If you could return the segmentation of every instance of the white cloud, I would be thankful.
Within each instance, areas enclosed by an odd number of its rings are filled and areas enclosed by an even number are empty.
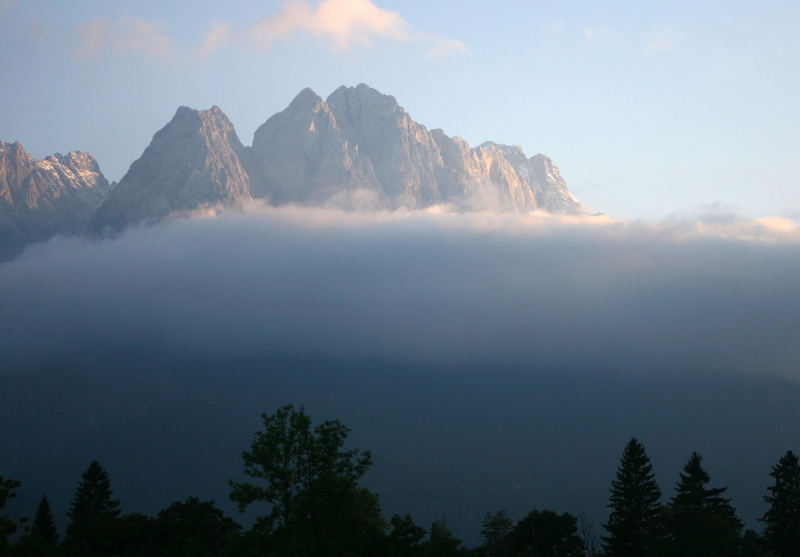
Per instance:
[[[674,29],[668,26],[659,25],[653,27],[649,39],[648,38],[647,52],[658,53],[665,53],[674,49],[675,44]]]
[[[250,25],[236,27],[225,21],[212,21],[208,23],[208,30],[201,44],[181,45],[166,33],[158,23],[134,17],[126,17],[116,20],[100,17],[77,28],[77,55],[84,59],[96,57],[107,51],[142,53],[165,61],[182,52],[190,61],[197,61],[231,44],[244,43],[261,50],[267,50],[276,43],[304,34],[324,42],[336,50],[345,50],[355,47],[368,47],[380,39],[402,42],[433,43],[426,55],[435,57],[456,53],[470,52],[463,42],[413,30],[406,20],[397,12],[381,8],[371,0],[323,0],[314,6],[306,0],[288,0],[275,12]]]
[[[408,24],[398,13],[380,8],[370,0],[324,0],[314,9],[304,0],[292,0],[285,3],[279,12],[266,17],[249,30],[248,36],[253,43],[264,48],[297,32],[305,32],[328,41],[339,49],[346,49],[354,45],[369,46],[375,38],[384,38],[399,41],[408,41],[413,38]]]
[[[116,20],[101,17],[79,27],[77,31],[78,44],[77,49],[78,56],[85,59],[96,57],[107,51],[142,53],[160,59],[169,59],[173,50],[172,39],[163,31],[158,23],[134,17],[127,16]]]
[[[469,48],[461,41],[450,39],[443,39],[426,53],[427,56],[432,57],[441,57],[453,54],[462,54],[469,53]]]

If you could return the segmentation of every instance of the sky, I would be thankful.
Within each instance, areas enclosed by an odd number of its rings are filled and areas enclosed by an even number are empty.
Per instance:
[[[36,156],[82,149],[94,154],[108,178],[118,180],[180,105],[202,108],[218,105],[231,118],[244,144],[251,144],[253,131],[307,85],[324,97],[340,85],[366,83],[392,96],[421,124],[465,138],[472,146],[488,140],[520,145],[530,154],[545,153],[558,163],[571,191],[591,210],[626,219],[657,220],[709,209],[736,212],[748,217],[796,216],[800,205],[800,161],[794,151],[800,137],[800,116],[796,93],[800,88],[800,39],[794,28],[800,12],[797,2],[556,2],[512,1],[496,2],[343,0],[234,2],[178,1],[63,2],[0,0],[0,79],[0,141],[19,141]]]
[[[235,211],[205,209],[110,238],[58,237],[33,245],[0,269],[0,437],[8,441],[0,473],[24,481],[20,505],[48,492],[63,518],[74,480],[92,457],[106,464],[128,509],[151,513],[188,494],[227,502],[226,484],[260,414],[291,402],[308,405],[318,419],[343,419],[360,448],[373,450],[376,471],[364,479],[380,493],[386,514],[411,512],[424,526],[446,513],[458,535],[476,544],[482,515],[507,507],[516,520],[534,507],[589,513],[598,525],[606,518],[607,489],[625,441],[638,435],[651,453],[666,497],[692,450],[706,455],[716,485],[728,485],[747,525],[758,528],[770,466],[788,449],[797,451],[800,325],[800,157],[800,112],[797,108],[800,4],[793,2],[492,2],[341,0],[275,2],[123,1],[52,2],[0,0],[0,141],[19,141],[36,157],[80,148],[94,154],[109,179],[119,179],[180,106],[223,108],[247,145],[257,127],[308,86],[324,97],[341,85],[365,83],[395,97],[417,122],[477,144],[490,139],[550,155],[589,214],[570,216],[481,212],[460,215],[440,206],[417,212],[345,213],[331,209],[250,205]]]

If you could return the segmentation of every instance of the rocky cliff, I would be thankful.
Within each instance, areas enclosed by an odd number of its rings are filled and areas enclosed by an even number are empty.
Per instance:
[[[77,152],[36,161],[17,144],[1,146],[0,159],[0,249],[7,250],[58,233],[79,233],[85,228],[93,235],[118,232],[132,225],[155,223],[172,214],[194,210],[209,205],[237,206],[258,197],[274,205],[334,206],[347,209],[420,209],[444,202],[461,210],[547,211],[558,213],[580,213],[580,204],[570,193],[554,162],[540,153],[529,158],[520,147],[488,142],[472,148],[461,138],[448,136],[440,129],[430,130],[413,120],[394,98],[362,84],[355,87],[339,87],[325,101],[311,89],[302,90],[286,109],[271,117],[255,131],[252,147],[243,147],[229,118],[216,106],[204,111],[180,106],[171,121],[155,134],[148,147],[112,191],[89,154]]]
[[[107,196],[111,188],[93,157],[85,152],[74,151],[64,155],[57,154],[38,160],[25,151],[20,143],[0,143],[0,259],[7,259],[19,252],[28,244],[49,238],[57,234],[72,235],[82,233],[93,214]]]
[[[217,106],[201,111],[180,107],[170,122],[155,134],[152,141],[140,158],[136,160],[103,205],[98,210],[89,226],[89,233],[96,234],[118,231],[133,224],[154,223],[175,212],[193,210],[205,205],[218,204],[233,206],[250,199],[250,176],[246,169],[247,155],[229,119]]]

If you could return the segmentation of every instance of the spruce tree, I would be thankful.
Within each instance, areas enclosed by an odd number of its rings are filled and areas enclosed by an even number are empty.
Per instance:
[[[91,462],[87,469],[83,474],[74,497],[67,512],[70,521],[67,527],[66,542],[72,552],[82,555],[101,554],[103,549],[109,546],[113,520],[120,515],[119,501],[112,499],[112,493],[109,476],[97,460]]]
[[[609,532],[603,539],[607,556],[641,557],[652,554],[658,544],[659,520],[661,512],[660,498],[662,493],[656,482],[650,461],[642,444],[633,437],[625,447],[616,476],[611,485],[610,502],[608,506],[611,510],[607,523],[602,526]]]
[[[741,544],[740,534],[743,524],[737,517],[729,498],[722,496],[727,487],[713,488],[706,487],[711,477],[701,465],[702,457],[694,451],[681,472],[675,495],[671,500],[667,519],[669,547],[672,554],[687,557],[691,556],[704,557],[734,555]]]
[[[0,511],[4,508],[9,499],[16,497],[16,489],[22,485],[19,481],[8,479],[0,475]],[[0,515],[0,552],[4,551],[8,546],[8,536],[16,532],[17,528],[16,523],[7,516]]]
[[[57,545],[59,536],[53,514],[49,502],[45,496],[43,496],[37,508],[33,523],[32,532],[44,546],[53,546]]]
[[[764,497],[765,502],[769,504],[769,508],[761,519],[765,524],[765,538],[769,548],[781,556],[795,556],[800,546],[800,464],[798,456],[789,450],[773,467],[770,475],[775,482],[767,488],[770,494]]]

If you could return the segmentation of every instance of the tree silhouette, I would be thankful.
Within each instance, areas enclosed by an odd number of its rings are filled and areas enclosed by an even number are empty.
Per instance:
[[[461,555],[466,552],[462,545],[462,541],[455,537],[448,527],[445,517],[440,518],[442,519],[433,522],[428,533],[428,538],[424,543],[422,547],[422,555],[433,557],[451,557]]]
[[[224,516],[224,512],[214,505],[214,501],[201,501],[195,497],[189,497],[183,502],[177,501],[159,512],[156,520],[157,542],[162,553],[177,556],[197,556],[216,555],[234,542],[236,536],[241,528],[233,519]]]
[[[509,537],[513,528],[513,524],[506,511],[499,511],[494,513],[491,512],[487,513],[482,522],[481,534],[484,541],[484,550],[486,555],[492,557],[504,557],[508,555]]]
[[[798,457],[790,450],[774,465],[770,474],[775,482],[767,489],[771,493],[763,498],[770,505],[761,520],[765,523],[765,536],[768,547],[782,557],[796,555],[800,547],[800,465]]]
[[[112,541],[113,521],[120,515],[119,501],[113,499],[109,476],[97,460],[93,460],[83,475],[67,513],[69,521],[67,528],[65,541],[71,552],[83,555],[96,554],[104,554]]]
[[[735,555],[741,546],[740,533],[742,526],[729,499],[722,496],[727,488],[707,488],[710,478],[709,474],[703,469],[700,455],[695,451],[685,465],[676,488],[676,494],[671,500],[667,515],[668,537],[668,547],[673,555],[705,557]]]
[[[302,550],[315,555],[337,554],[346,547],[362,546],[381,532],[384,528],[376,495],[358,486],[358,482],[371,465],[371,453],[343,449],[349,430],[337,420],[326,421],[312,429],[311,421],[302,406],[296,411],[292,405],[286,405],[271,415],[262,414],[264,429],[256,433],[249,451],[242,452],[246,475],[260,481],[256,483],[229,481],[231,488],[230,498],[243,511],[254,502],[261,501],[271,504],[271,514],[258,518],[258,526],[265,533],[281,539],[279,543],[284,552],[295,553]]]
[[[576,517],[568,513],[560,514],[547,510],[540,511],[534,510],[519,522],[514,528],[512,535],[513,545],[516,551],[514,555],[536,557],[584,557],[584,543],[578,534]]]
[[[409,514],[402,516],[396,514],[391,517],[389,524],[390,530],[388,538],[391,555],[406,556],[415,555],[419,553],[421,549],[422,543],[426,535],[426,530],[415,523]]]
[[[661,509],[660,501],[661,491],[655,480],[651,464],[644,447],[638,440],[632,438],[625,447],[615,478],[612,482],[610,500],[608,506],[611,510],[607,523],[603,525],[609,536],[602,536],[607,556],[640,557],[652,554],[659,542],[660,519]]]
[[[38,505],[32,527],[32,533],[44,546],[54,546],[58,544],[59,535],[53,514],[48,499],[44,495]]]
[[[16,489],[22,485],[19,481],[8,479],[0,475],[0,511],[4,509],[9,499],[16,497]],[[6,516],[0,514],[0,551],[5,551],[8,546],[8,536],[12,535],[17,529],[15,522]]]

